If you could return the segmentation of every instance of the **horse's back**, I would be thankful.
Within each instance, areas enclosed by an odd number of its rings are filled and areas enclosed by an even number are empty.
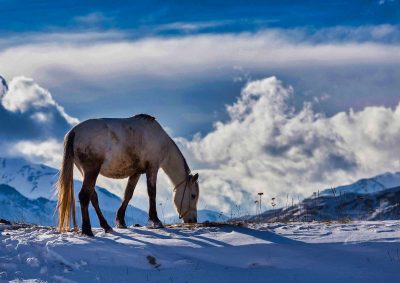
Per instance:
[[[86,166],[88,171],[94,166],[100,166],[100,173],[105,176],[113,178],[124,178],[132,175],[138,172],[143,173],[149,165],[153,166],[157,166],[162,162],[163,152],[168,136],[155,119],[151,119],[149,115],[142,115],[129,118],[109,118],[93,119],[85,121],[79,124],[74,128],[75,136],[74,148],[77,158],[78,166],[83,167],[84,171]]]

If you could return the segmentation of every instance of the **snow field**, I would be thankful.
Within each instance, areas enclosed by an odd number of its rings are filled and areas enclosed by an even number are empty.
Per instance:
[[[0,281],[29,282],[219,282],[391,282],[400,282],[400,221],[363,222],[339,223],[277,223],[253,225],[249,227],[224,226],[218,227],[177,228],[149,229],[145,227],[132,227],[128,229],[116,229],[112,234],[106,234],[100,229],[94,229],[95,237],[91,238],[72,233],[60,234],[51,229],[43,227],[33,227],[10,230],[8,225],[2,225],[0,241]]]

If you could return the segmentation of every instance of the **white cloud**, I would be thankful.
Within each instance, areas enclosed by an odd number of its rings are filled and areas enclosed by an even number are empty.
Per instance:
[[[87,25],[91,26],[109,22],[113,19],[110,17],[105,16],[103,13],[97,12],[93,12],[82,16],[78,16],[74,18],[74,21],[79,24],[83,25]]]
[[[231,21],[208,21],[206,22],[175,22],[166,24],[162,24],[155,27],[156,31],[169,31],[173,30],[178,31],[189,33],[192,32],[196,32],[201,30],[223,26],[227,24],[232,23]]]
[[[399,28],[391,26],[381,26],[377,27],[368,27],[358,32],[351,29],[335,29],[323,35],[327,38],[331,33],[333,39],[346,32],[367,39],[362,42],[353,41],[351,34],[345,42],[321,41],[321,31],[307,37],[306,32],[297,30],[266,30],[255,33],[190,35],[178,37],[145,38],[132,41],[120,33],[110,33],[108,38],[95,33],[32,35],[23,43],[17,43],[10,45],[3,41],[4,48],[0,53],[0,64],[5,75],[11,77],[21,74],[32,76],[49,86],[65,79],[59,72],[56,76],[53,70],[61,70],[65,73],[78,75],[81,79],[100,80],[114,75],[134,77],[138,75],[150,75],[162,77],[173,77],[190,74],[228,69],[238,66],[245,68],[295,68],[303,66],[346,66],[356,64],[395,64],[400,62],[400,49],[398,45],[375,42],[365,34],[375,33],[380,36],[393,33],[393,29],[397,32]]]
[[[23,140],[9,146],[8,150],[8,154],[12,156],[20,156],[25,158],[35,163],[42,163],[46,164],[55,168],[59,168],[62,160],[63,147],[62,143],[54,139],[47,139],[49,140],[37,141]]]
[[[42,112],[38,112],[33,114],[32,113],[31,118],[32,118],[37,121],[42,123],[46,123],[47,122],[52,118],[49,117],[51,116]]]
[[[56,103],[49,92],[35,83],[32,79],[24,77],[16,77],[10,82],[8,91],[3,96],[1,99],[1,104],[7,111],[24,113],[30,110],[39,111],[31,116],[41,122],[49,120],[49,116],[40,111],[41,109],[48,108],[53,108],[71,125],[77,124],[79,120],[68,115],[60,105]]]
[[[253,81],[245,86],[237,102],[227,108],[230,119],[225,122],[217,122],[213,131],[203,137],[199,136],[192,140],[178,139],[181,145],[201,170],[201,182],[202,196],[213,209],[228,211],[231,204],[238,204],[249,209],[256,197],[259,191],[265,192],[267,198],[277,197],[282,206],[287,193],[295,198],[309,195],[314,191],[333,185],[341,184],[387,171],[395,171],[400,169],[400,156],[397,148],[400,143],[400,104],[394,109],[382,107],[368,107],[358,112],[351,110],[328,117],[314,112],[309,103],[305,104],[301,110],[297,111],[291,105],[294,94],[293,88],[284,86],[275,76],[261,80]]]
[[[8,90],[0,97],[0,155],[13,156],[21,156],[37,163],[44,163],[52,166],[59,167],[63,152],[62,141],[62,137],[71,127],[79,122],[79,120],[67,114],[62,106],[57,103],[49,92],[35,83],[32,79],[24,77],[16,77],[11,80]]]

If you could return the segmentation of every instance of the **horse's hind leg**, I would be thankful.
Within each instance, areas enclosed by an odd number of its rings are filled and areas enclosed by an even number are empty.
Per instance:
[[[88,206],[91,199],[92,194],[95,188],[95,185],[97,177],[99,173],[99,170],[95,170],[97,171],[84,172],[84,178],[82,188],[79,194],[79,197],[82,215],[82,234],[90,236],[94,236],[91,227],[88,209]]]
[[[112,232],[112,229],[107,222],[100,209],[98,200],[98,196],[96,190],[94,189],[92,194],[91,197],[91,202],[94,208],[99,219],[100,225],[105,231],[107,233]]]
[[[125,215],[126,209],[132,197],[135,188],[139,179],[140,175],[141,174],[136,174],[131,176],[130,177],[126,187],[123,201],[119,209],[118,210],[116,218],[116,222],[117,228],[126,228]]]

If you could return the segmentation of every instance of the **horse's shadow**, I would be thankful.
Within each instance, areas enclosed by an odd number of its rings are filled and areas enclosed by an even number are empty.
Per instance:
[[[213,247],[230,246],[229,244],[213,239],[211,239],[197,235],[182,232],[175,229],[167,228],[163,228],[162,231],[166,231],[171,235],[166,235],[159,233],[155,232],[154,229],[132,229],[131,231],[144,236],[150,236],[149,241],[145,241],[137,239],[138,238],[128,236],[118,232],[114,231],[113,234],[125,239],[130,240],[137,241],[143,243],[156,245],[150,240],[156,238],[160,239],[173,240],[177,240],[189,242],[196,245],[204,248],[208,247]]]
[[[153,242],[152,239],[176,240],[189,242],[203,248],[208,248],[229,247],[233,245],[219,240],[203,236],[204,233],[209,231],[230,233],[234,232],[240,234],[244,234],[258,239],[273,244],[291,245],[294,244],[307,245],[306,243],[288,238],[269,231],[252,229],[247,227],[227,226],[223,226],[216,229],[210,230],[196,229],[198,230],[188,230],[188,232],[185,230],[170,228],[163,228],[162,231],[166,231],[168,235],[154,231],[153,229],[133,228],[127,228],[136,234],[149,237],[148,241],[132,236],[127,235],[122,232],[113,231],[112,234],[121,238],[131,241],[135,241],[147,245],[159,246],[159,244]],[[105,239],[107,238],[103,238],[101,240]]]

